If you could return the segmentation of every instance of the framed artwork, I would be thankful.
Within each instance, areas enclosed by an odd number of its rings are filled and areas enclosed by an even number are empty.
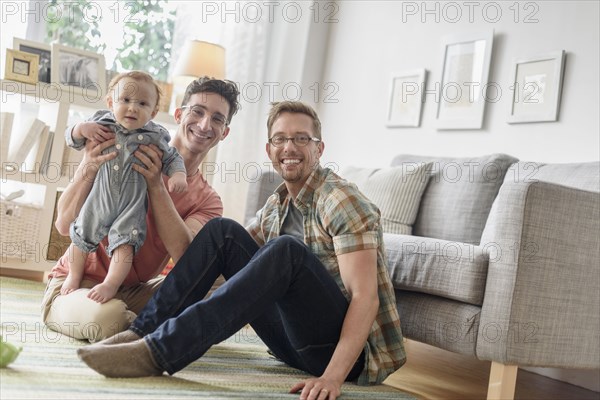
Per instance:
[[[486,98],[486,94],[493,42],[493,30],[474,34],[461,34],[445,36],[442,42],[442,78],[438,101],[437,116],[437,129],[482,129]]]
[[[546,122],[558,120],[558,116],[562,89],[565,58],[565,52],[561,50],[544,55],[528,58],[514,60],[514,65],[512,71],[512,84],[513,94],[508,119],[508,123]]]
[[[386,127],[419,127],[421,116],[423,100],[423,94],[425,89],[426,69],[416,69],[395,73],[392,75],[389,98]]]
[[[17,81],[30,84],[36,84],[38,79],[38,71],[39,55],[28,53],[12,49],[7,49],[6,52],[5,79]]]
[[[37,54],[39,56],[38,71],[38,82],[51,83],[51,45],[18,38],[13,38],[13,49],[33,54]]]
[[[51,70],[51,82],[59,84],[62,87],[78,87],[91,92],[95,91],[100,94],[104,94],[106,90],[106,76],[104,56],[96,53],[62,45],[53,42],[51,53],[52,53]]]

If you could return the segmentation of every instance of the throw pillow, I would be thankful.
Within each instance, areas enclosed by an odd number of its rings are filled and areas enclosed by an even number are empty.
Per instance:
[[[401,166],[376,170],[352,168],[346,171],[345,177],[351,181],[353,177],[358,178],[357,187],[380,209],[383,232],[398,234],[411,234],[413,225],[416,219],[421,198],[429,180],[431,164],[421,163],[406,163]]]
[[[431,177],[420,203],[420,208],[414,226],[414,235],[441,239],[463,243],[478,245],[492,205],[504,180],[507,169],[518,159],[504,154],[494,154],[471,158],[455,158],[435,157],[403,154],[395,157],[392,162],[391,166],[400,166],[417,162],[425,162],[432,163],[430,171]]]

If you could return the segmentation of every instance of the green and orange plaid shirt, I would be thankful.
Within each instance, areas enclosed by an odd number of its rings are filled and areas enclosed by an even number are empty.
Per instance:
[[[294,202],[294,206],[303,214],[304,241],[311,250],[322,262],[349,301],[350,297],[341,280],[337,255],[368,249],[377,249],[377,261],[379,308],[365,347],[365,367],[358,379],[358,384],[381,383],[386,377],[404,364],[406,359],[399,317],[396,306],[394,291],[389,277],[378,208],[361,193],[355,185],[341,178],[329,169],[318,166],[309,177]],[[286,187],[283,183],[268,200],[263,208],[258,211],[256,220],[246,228],[260,246],[279,236],[282,224],[287,214],[290,200]]]

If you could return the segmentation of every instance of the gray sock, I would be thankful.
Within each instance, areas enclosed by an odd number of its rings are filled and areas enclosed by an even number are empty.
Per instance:
[[[138,377],[157,376],[162,375],[163,370],[158,367],[152,356],[150,349],[143,338],[132,342],[126,343],[108,345],[96,344],[83,347],[77,350],[79,358],[95,371],[107,377]]]
[[[97,343],[97,344],[102,345],[111,345],[116,344],[127,343],[135,341],[142,338],[131,330],[126,330],[116,334]]]

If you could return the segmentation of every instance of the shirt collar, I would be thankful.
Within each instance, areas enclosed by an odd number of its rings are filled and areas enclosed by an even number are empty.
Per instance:
[[[295,200],[296,206],[300,209],[312,203],[315,190],[320,186],[322,179],[326,172],[325,169],[318,165],[309,176],[306,181]],[[279,201],[282,205],[289,194],[284,181],[275,191],[279,196]]]

